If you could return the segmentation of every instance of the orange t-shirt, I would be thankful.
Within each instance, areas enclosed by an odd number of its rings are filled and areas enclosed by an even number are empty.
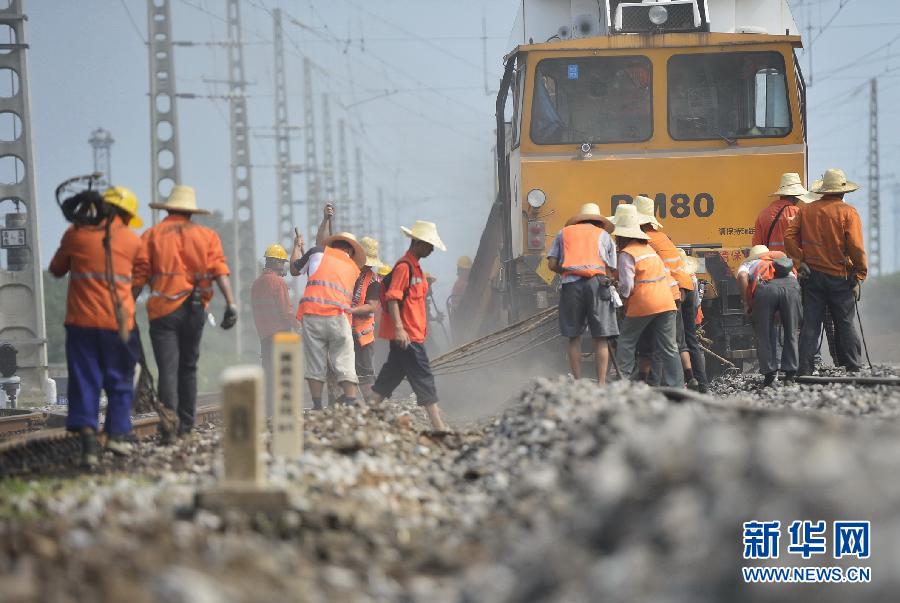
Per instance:
[[[765,245],[772,251],[785,251],[785,233],[790,223],[801,209],[791,201],[779,198],[773,202],[760,213],[756,220],[754,234],[752,240],[752,245]],[[778,215],[778,221],[773,227],[773,222]],[[771,228],[771,236],[767,241],[767,236]]]
[[[72,226],[65,232],[60,245],[49,266],[49,271],[57,278],[69,273],[70,278],[67,296],[67,310],[65,324],[71,326],[118,330],[115,312],[115,305],[106,278],[106,256],[103,246],[105,227]],[[129,330],[133,329],[135,308],[132,292],[133,279],[137,279],[148,270],[148,260],[146,250],[139,236],[124,224],[120,219],[116,218],[111,225],[110,240],[116,295],[121,305]]]
[[[229,271],[219,235],[211,229],[191,221],[188,216],[180,214],[170,214],[163,221],[144,232],[143,237],[150,260],[149,284],[151,289],[151,296],[147,304],[148,315],[151,320],[170,314],[183,304],[195,286],[200,290],[204,308],[213,296],[212,284],[216,277],[228,275]],[[143,286],[146,281],[139,281],[136,285]]]
[[[390,286],[385,292],[386,301],[396,300],[400,302],[400,315],[402,324],[411,341],[417,343],[424,343],[427,333],[426,297],[428,292],[428,284],[417,258],[407,252],[395,265],[391,274]],[[382,311],[379,330],[379,338],[393,340],[396,336],[394,323],[386,304]]]

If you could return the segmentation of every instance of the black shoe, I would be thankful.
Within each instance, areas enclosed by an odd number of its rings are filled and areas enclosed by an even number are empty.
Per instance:
[[[159,446],[173,446],[176,442],[176,437],[174,433],[170,431],[160,431]]]
[[[846,368],[846,372],[849,373],[858,373],[861,371],[861,367],[855,366],[847,366]]]
[[[768,387],[772,387],[776,379],[777,374],[773,372],[774,373],[769,373],[765,374],[762,386],[763,388]]]
[[[709,388],[708,384],[704,383],[700,383],[698,386],[698,392],[703,394],[707,394],[709,392]]]
[[[786,371],[782,379],[783,383],[787,385],[793,384],[796,380],[797,375],[796,371]]]
[[[313,403],[313,410],[319,411],[323,410],[327,407],[327,403],[326,403],[321,400],[315,400],[314,398]]]
[[[94,469],[99,464],[99,445],[96,437],[96,433],[91,429],[84,429],[80,434],[82,450],[81,463],[82,468],[90,470]]]
[[[357,397],[343,396],[343,395],[338,399],[338,403],[347,406],[357,406]]]

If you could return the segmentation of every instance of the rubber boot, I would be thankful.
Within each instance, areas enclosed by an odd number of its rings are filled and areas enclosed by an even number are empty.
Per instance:
[[[99,462],[99,446],[94,429],[86,428],[81,431],[80,435],[82,452],[81,457],[81,464],[82,468],[90,470],[95,469]]]

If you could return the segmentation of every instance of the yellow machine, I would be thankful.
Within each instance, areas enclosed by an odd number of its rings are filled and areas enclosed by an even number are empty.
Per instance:
[[[607,0],[597,36],[554,38],[542,43],[519,44],[505,59],[506,67],[497,101],[497,197],[475,261],[464,311],[478,318],[469,325],[469,336],[528,316],[557,302],[558,279],[546,267],[546,254],[556,234],[584,202],[595,202],[610,213],[639,194],[656,199],[656,215],[673,241],[700,260],[707,329],[724,357],[738,361],[753,354],[752,338],[731,273],[750,247],[757,215],[769,202],[783,172],[806,173],[805,86],[793,51],[801,42],[792,19],[776,34],[764,33],[761,27],[742,26],[733,0],[729,14],[714,0],[675,0],[651,2]],[[714,31],[709,16],[732,16],[730,32]],[[772,0],[773,9],[785,9],[784,0]],[[667,10],[667,21],[658,24],[660,10]]]

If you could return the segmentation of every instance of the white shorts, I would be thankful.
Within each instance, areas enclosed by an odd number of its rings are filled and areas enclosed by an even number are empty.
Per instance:
[[[304,315],[301,321],[301,329],[304,351],[305,378],[325,382],[327,369],[329,365],[336,376],[338,382],[358,383],[355,367],[355,352],[350,322],[344,314],[335,316]]]

